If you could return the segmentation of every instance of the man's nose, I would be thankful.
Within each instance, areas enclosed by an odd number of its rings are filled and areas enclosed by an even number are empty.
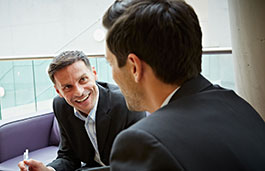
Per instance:
[[[82,96],[84,89],[82,86],[78,85],[75,87],[75,96]]]

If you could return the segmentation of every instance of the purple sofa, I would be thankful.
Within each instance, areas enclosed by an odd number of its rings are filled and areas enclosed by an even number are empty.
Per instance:
[[[29,151],[29,158],[32,158],[41,161],[45,164],[47,164],[56,158],[60,138],[57,120],[52,112],[23,119],[10,122],[2,123],[0,125],[0,171],[14,171],[19,170],[17,165],[19,161],[23,160],[23,154],[27,148]]]

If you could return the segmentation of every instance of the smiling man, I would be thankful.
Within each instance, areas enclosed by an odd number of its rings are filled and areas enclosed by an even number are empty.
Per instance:
[[[97,82],[97,75],[95,69],[91,67],[88,59],[83,52],[77,51],[66,51],[57,56],[50,64],[48,72],[50,77],[59,96],[54,99],[53,105],[54,113],[58,121],[60,129],[61,140],[57,158],[46,167],[43,163],[35,160],[30,160],[18,163],[21,170],[26,170],[25,163],[34,171],[41,170],[50,170],[63,171],[80,169],[80,167],[89,168],[109,165],[109,158],[110,152],[114,139],[119,132],[127,128],[145,116],[145,112],[132,112],[127,109],[125,101],[118,87],[107,83]]]

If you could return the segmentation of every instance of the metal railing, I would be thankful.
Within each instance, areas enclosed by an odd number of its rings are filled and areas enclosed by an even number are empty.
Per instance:
[[[40,60],[47,59],[51,59],[56,55],[29,55],[25,56],[0,56],[0,61],[18,60]],[[211,55],[218,54],[232,54],[232,48],[228,47],[224,47],[220,48],[203,48],[203,54]],[[87,54],[87,57],[105,57],[105,55],[103,54]]]

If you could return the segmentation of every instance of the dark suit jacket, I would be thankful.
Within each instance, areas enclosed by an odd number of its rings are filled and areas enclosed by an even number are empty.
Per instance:
[[[110,159],[111,170],[127,170],[144,171],[155,170],[159,171],[182,170],[193,170],[197,171],[218,170],[265,170],[265,126],[264,122],[259,115],[249,104],[234,93],[233,91],[224,89],[213,85],[201,75],[196,78],[190,80],[183,84],[171,99],[169,104],[155,112],[146,118],[140,121],[128,129],[120,133],[115,140],[113,146]]]
[[[95,167],[100,165],[94,161],[95,151],[91,142],[88,136],[84,126],[85,122],[77,118],[74,114],[74,110],[63,98],[57,97],[54,99],[53,106],[54,112],[59,124],[61,136],[61,140],[58,152],[58,158],[48,165],[56,169],[56,171],[72,171],[80,167],[81,161],[85,163],[89,167]],[[113,141],[117,134],[121,131],[127,128],[145,116],[145,112],[132,112],[127,109],[125,101],[118,87],[110,84],[98,82],[99,92],[99,100],[97,109],[96,114],[96,123],[97,141],[100,155],[101,159],[104,164],[109,165],[109,157]]]

